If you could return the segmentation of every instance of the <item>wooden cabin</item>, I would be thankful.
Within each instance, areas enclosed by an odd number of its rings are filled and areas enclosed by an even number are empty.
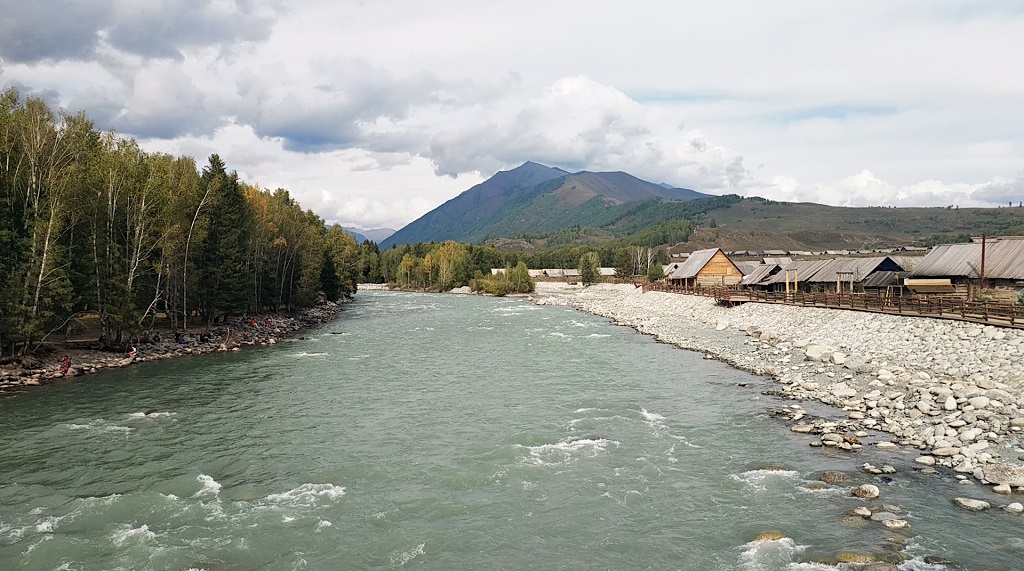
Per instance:
[[[668,282],[673,285],[689,288],[703,287],[707,288],[725,286],[733,286],[739,284],[743,277],[743,273],[729,257],[719,248],[712,248],[694,252],[667,278]]]

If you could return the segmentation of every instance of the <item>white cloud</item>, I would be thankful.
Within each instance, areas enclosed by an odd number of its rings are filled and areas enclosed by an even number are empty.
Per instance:
[[[401,225],[500,169],[531,160],[570,169],[617,170],[698,190],[850,205],[885,204],[1002,204],[1023,199],[1024,145],[1024,75],[1019,73],[1019,54],[1024,52],[1024,14],[1018,1],[935,3],[929,0],[843,4],[796,0],[779,6],[739,0],[698,4],[641,0],[629,4],[527,0],[509,5],[463,0],[402,0],[340,4],[326,0],[201,0],[189,11],[185,0],[65,2],[51,18],[29,3],[0,0],[0,84],[18,84],[74,110],[84,108],[101,127],[140,137],[146,147],[194,154],[200,164],[214,151],[254,183],[285,187],[324,217],[355,225]]]

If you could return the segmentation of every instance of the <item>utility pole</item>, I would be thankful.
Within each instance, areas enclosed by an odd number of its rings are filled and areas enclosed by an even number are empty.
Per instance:
[[[986,262],[986,250],[987,238],[985,234],[982,235],[981,250],[980,279],[980,289],[982,290],[987,289],[986,270],[985,266]]]

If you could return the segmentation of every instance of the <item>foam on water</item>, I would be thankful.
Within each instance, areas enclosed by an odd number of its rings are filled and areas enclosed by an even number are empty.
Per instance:
[[[127,434],[135,430],[135,428],[108,423],[105,419],[97,419],[85,424],[69,423],[58,425],[61,427],[73,431],[95,431],[99,433],[114,433]]]
[[[425,554],[425,543],[420,543],[417,547],[404,551],[398,551],[393,553],[390,558],[391,564],[399,567],[403,566],[419,556]]]
[[[641,407],[640,412],[641,416],[645,419],[650,426],[655,427],[664,427],[664,421],[666,418],[660,414],[651,412]]]
[[[149,412],[140,412],[132,413],[127,416],[130,418],[164,418],[176,416],[178,414],[175,412],[163,411],[153,411]]]
[[[333,526],[333,523],[327,520],[320,519],[318,522],[317,527],[315,531],[316,533],[320,533],[324,528],[328,528]]]
[[[197,480],[201,485],[201,489],[192,497],[209,496],[218,496],[221,489],[222,485],[214,480],[214,478],[205,474],[201,474],[197,476]]]
[[[763,492],[767,490],[767,482],[771,480],[795,482],[800,476],[799,472],[786,470],[773,470],[757,469],[744,472],[740,474],[730,474],[730,478],[741,483],[750,488],[759,492]]]
[[[48,516],[42,521],[36,524],[35,529],[36,533],[53,533],[61,521],[61,518],[52,516]]]
[[[336,500],[345,495],[345,488],[328,483],[322,484],[317,484],[307,483],[288,491],[276,494],[272,494],[266,497],[267,501],[272,503],[292,505],[302,505],[307,506],[314,505],[319,499]]]
[[[797,563],[793,560],[801,553],[806,550],[808,546],[799,545],[792,538],[784,537],[777,540],[759,540],[750,542],[744,545],[738,559],[738,568],[747,571],[768,571],[790,569],[790,564]],[[817,568],[813,567],[800,567],[800,569],[835,569],[830,566],[822,566]]]
[[[325,357],[329,355],[328,353],[320,352],[311,353],[309,352],[301,352],[289,355],[289,356],[297,358],[316,357]]]
[[[124,545],[129,542],[136,541],[150,541],[156,539],[156,534],[149,530],[148,526],[144,524],[137,528],[133,528],[131,525],[125,524],[122,528],[114,533],[111,538],[114,545],[119,547]]]
[[[609,334],[598,334],[594,333],[596,334],[591,334],[586,337],[590,339],[607,338],[612,336]]]
[[[618,446],[620,442],[603,438],[593,439],[566,439],[554,444],[548,444],[533,446],[527,446],[529,457],[524,460],[535,465],[550,465],[568,463],[581,456],[593,457],[606,452],[609,446]]]

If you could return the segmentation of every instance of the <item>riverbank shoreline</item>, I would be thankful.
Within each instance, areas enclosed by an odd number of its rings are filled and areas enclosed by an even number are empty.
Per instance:
[[[938,466],[949,467],[960,475],[995,485],[994,492],[1008,494],[1024,485],[1023,448],[1017,443],[1024,431],[1024,336],[1019,331],[920,317],[907,317],[839,310],[750,303],[730,308],[720,307],[710,298],[646,291],[627,284],[597,284],[585,288],[540,282],[532,300],[541,305],[562,305],[601,316],[678,347],[699,352],[737,368],[773,379],[779,388],[771,393],[786,399],[819,401],[835,408],[838,419],[812,419],[796,408],[788,416],[793,432],[818,436],[811,444],[855,450],[861,447],[855,434],[872,429],[889,435],[889,440],[875,444],[881,448],[909,447],[920,451],[916,462],[926,474]]]
[[[341,313],[348,300],[336,302],[328,301],[294,315],[280,314],[262,314],[234,320],[230,324],[182,332],[179,341],[174,338],[174,332],[161,332],[160,340],[135,345],[136,352],[134,356],[121,353],[81,347],[75,344],[58,342],[50,345],[47,355],[43,357],[31,355],[0,366],[0,396],[47,384],[72,381],[78,377],[95,374],[107,369],[127,367],[138,363],[219,352],[232,352],[251,347],[273,345],[285,338],[336,319]],[[67,355],[72,361],[65,374],[61,369],[61,359]]]

